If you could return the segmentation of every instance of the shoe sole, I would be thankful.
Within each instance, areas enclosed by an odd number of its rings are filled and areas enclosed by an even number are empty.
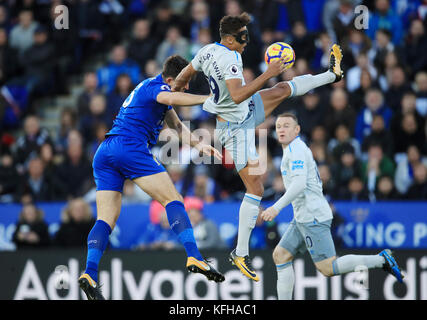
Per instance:
[[[79,286],[84,292],[89,300],[95,300],[95,297],[94,297],[88,292],[90,288],[90,285],[88,280],[84,278],[82,278],[78,280]]]
[[[401,283],[403,283],[404,276],[401,271],[397,263],[395,257],[394,259],[393,251],[389,250],[385,249],[387,250],[384,250],[384,254],[382,255],[389,265],[391,272],[392,270],[392,275]],[[387,254],[387,258],[386,256]]]
[[[210,281],[218,282],[222,282],[226,279],[225,278],[223,275],[216,272],[213,272],[212,269],[208,271],[203,270],[198,267],[194,265],[191,265],[187,267],[187,270],[192,273],[199,273],[205,276]]]
[[[331,69],[334,70],[336,66],[339,66],[339,74],[338,74],[334,71],[332,71],[336,76],[340,78],[340,81],[343,77],[343,72],[341,67],[342,57],[342,51],[340,47],[334,45],[331,49],[331,53],[330,55],[334,57],[335,62],[334,64],[334,68]]]

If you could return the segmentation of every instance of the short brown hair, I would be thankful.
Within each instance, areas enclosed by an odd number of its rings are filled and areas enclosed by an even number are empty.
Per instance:
[[[242,28],[250,23],[251,19],[250,15],[248,13],[244,12],[237,16],[224,16],[220,21],[220,26],[219,30],[221,39],[227,35],[236,35],[239,31]]]
[[[284,113],[283,113],[277,116],[277,118],[288,117],[293,118],[297,125],[299,125],[298,120],[298,119],[294,113],[290,112],[286,112]]]
[[[181,71],[181,70],[187,66],[189,62],[185,59],[182,57],[178,55],[173,55],[169,57],[168,57],[163,65],[162,76],[165,79],[171,76],[174,80],[175,79]]]

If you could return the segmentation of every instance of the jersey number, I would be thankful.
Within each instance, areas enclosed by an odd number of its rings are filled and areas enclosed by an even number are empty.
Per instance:
[[[213,99],[215,103],[218,103],[219,97],[220,95],[219,88],[215,80],[211,75],[209,78],[209,82],[211,90],[214,96],[214,99]]]
[[[135,91],[134,89],[131,93],[123,103],[122,106],[125,108],[130,104],[134,96],[135,92]]]

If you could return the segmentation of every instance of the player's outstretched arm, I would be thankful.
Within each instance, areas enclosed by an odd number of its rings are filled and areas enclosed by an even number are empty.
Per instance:
[[[194,136],[191,132],[188,127],[185,126],[179,118],[175,111],[176,110],[171,109],[166,113],[165,117],[165,121],[169,128],[176,130],[181,141],[186,144],[190,145],[192,147],[196,148],[199,152],[209,156],[213,156],[220,160],[222,159],[221,153],[216,149],[210,145],[205,144],[200,142],[199,141],[198,137]]]
[[[175,79],[174,85],[172,87],[172,91],[183,91],[191,79],[197,72],[192,66],[190,62],[186,67],[181,70],[181,71]]]
[[[249,98],[263,87],[266,81],[273,77],[277,76],[285,70],[284,59],[286,58],[283,58],[272,61],[268,66],[267,70],[251,82],[245,85],[242,85],[242,79],[230,79],[225,81],[231,97],[233,99],[234,103],[239,104]]]
[[[303,192],[306,186],[306,175],[301,175],[299,176],[295,176],[291,184],[283,196],[270,207],[265,210],[261,213],[261,217],[266,221],[271,221],[278,215],[280,211],[288,205],[302,192]]]
[[[198,95],[185,93],[181,92],[177,92],[163,91],[158,94],[156,99],[159,103],[167,105],[178,106],[192,106],[196,105],[203,104],[209,96],[207,95]]]

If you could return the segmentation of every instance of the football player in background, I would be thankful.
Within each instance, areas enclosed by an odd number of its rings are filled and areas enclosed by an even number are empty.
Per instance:
[[[279,300],[291,300],[294,286],[294,273],[292,262],[296,255],[308,251],[318,271],[328,277],[356,271],[360,268],[370,269],[375,268],[382,268],[397,278],[399,282],[403,282],[403,276],[390,250],[386,248],[377,255],[347,255],[337,258],[334,244],[330,229],[333,217],[331,209],[323,193],[322,184],[312,152],[299,136],[300,128],[296,115],[290,113],[285,113],[276,118],[276,132],[278,140],[284,150],[280,169],[286,191],[284,195],[270,207],[261,213],[261,217],[266,221],[272,221],[286,205],[292,204],[294,215],[293,219],[273,252],[273,258],[277,272],[277,291]]]

